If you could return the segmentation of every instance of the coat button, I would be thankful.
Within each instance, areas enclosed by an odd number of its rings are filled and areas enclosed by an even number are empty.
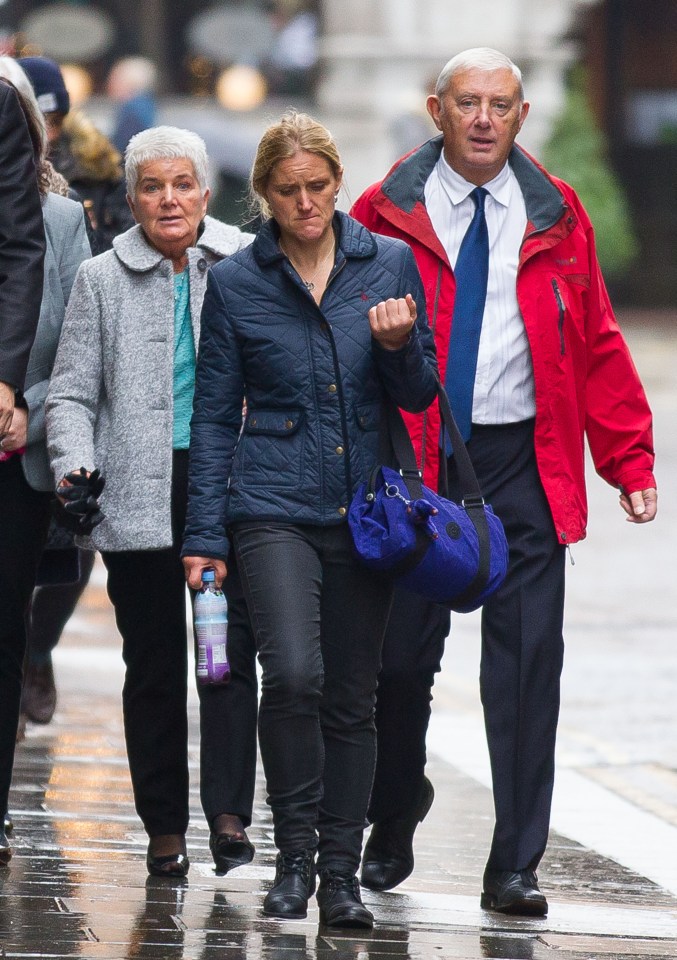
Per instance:
[[[250,421],[250,425],[254,427],[257,425],[257,419],[255,418],[251,418]]]
[[[333,383],[327,387],[329,393],[336,393],[337,391],[337,385]]]
[[[338,512],[340,516],[345,516],[346,512],[347,512],[346,507],[342,506],[338,508]]]
[[[206,271],[208,266],[206,259],[202,258],[200,258],[197,263],[197,265],[198,269],[202,272]]]
[[[288,420],[285,421],[285,426],[287,429],[291,429],[293,427],[294,423],[293,421],[288,419]]]
[[[335,451],[338,455],[342,455],[344,452],[344,448],[340,445],[336,447],[336,451]]]

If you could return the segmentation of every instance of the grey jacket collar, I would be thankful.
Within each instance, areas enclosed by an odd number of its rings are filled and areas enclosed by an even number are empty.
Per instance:
[[[563,215],[564,201],[561,192],[545,173],[523,149],[514,145],[508,158],[523,194],[529,219],[537,230],[544,230],[556,223]],[[407,213],[411,213],[417,202],[424,203],[424,191],[427,180],[440,155],[443,144],[443,136],[438,136],[428,141],[402,160],[386,177],[381,188],[384,195]]]
[[[166,258],[161,253],[149,244],[140,226],[138,224],[114,239],[113,246],[116,255],[125,266],[134,272],[144,272],[152,269]],[[204,228],[197,241],[196,249],[206,251],[212,254],[219,260],[236,252],[242,244],[242,234],[238,227],[223,223],[207,215],[203,220]]]

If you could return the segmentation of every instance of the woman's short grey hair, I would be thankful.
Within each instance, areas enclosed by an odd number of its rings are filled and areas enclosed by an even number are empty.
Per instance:
[[[499,69],[506,69],[510,70],[518,83],[520,100],[524,101],[524,93],[521,70],[509,57],[497,50],[487,47],[479,47],[466,50],[458,54],[449,60],[443,68],[438,77],[435,88],[435,94],[439,97],[443,96],[455,74],[463,70],[476,69],[483,71],[491,71]]]
[[[143,164],[159,160],[188,159],[192,164],[196,178],[203,195],[207,188],[208,160],[206,146],[202,138],[194,132],[170,126],[157,126],[140,132],[131,138],[125,152],[125,174],[128,194],[133,197],[137,188],[139,169]]]

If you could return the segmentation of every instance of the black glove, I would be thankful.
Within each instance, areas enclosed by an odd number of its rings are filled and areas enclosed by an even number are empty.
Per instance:
[[[59,502],[59,507],[55,507],[55,515],[62,525],[76,534],[87,535],[106,518],[98,505],[98,497],[104,489],[105,481],[97,468],[88,477],[84,466],[78,471],[70,472],[64,478],[68,483],[61,482],[57,488],[57,494],[65,503]]]

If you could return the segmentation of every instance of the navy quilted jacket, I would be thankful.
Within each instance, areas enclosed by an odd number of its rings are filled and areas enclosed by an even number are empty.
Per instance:
[[[203,307],[190,450],[189,501],[183,554],[226,558],[228,550],[227,527],[235,521],[266,520],[325,525],[344,522],[352,494],[377,461],[381,401],[386,390],[400,407],[413,412],[424,410],[435,398],[437,367],[432,336],[427,321],[422,283],[410,248],[401,241],[373,234],[347,215],[336,212],[334,224],[338,239],[336,263],[319,307],[312,298],[279,248],[277,224],[266,221],[252,245],[211,268]],[[417,304],[418,320],[407,345],[398,351],[385,351],[370,335],[368,308],[385,299],[402,297],[411,292]],[[242,422],[242,397],[247,401],[246,419]]]

